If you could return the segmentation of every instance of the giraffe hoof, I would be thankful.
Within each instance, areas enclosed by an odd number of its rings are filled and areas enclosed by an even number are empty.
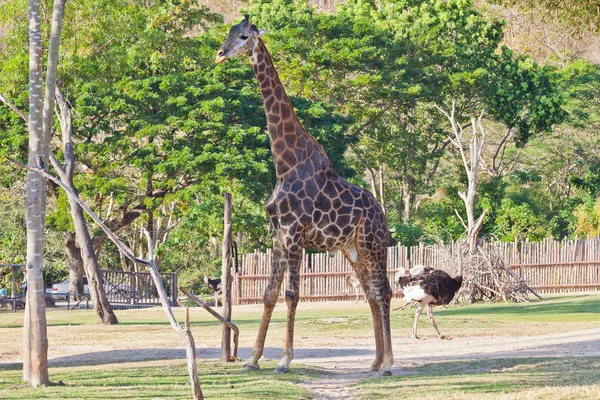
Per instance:
[[[452,338],[447,336],[442,336],[444,335],[440,336],[440,339],[443,340],[452,340]]]
[[[248,371],[255,371],[260,369],[259,365],[257,364],[258,365],[245,364],[243,368],[243,370]]]
[[[275,373],[285,373],[290,372],[290,371],[289,367],[282,366],[278,366],[275,370]]]
[[[390,370],[386,370],[382,369],[378,372],[378,376],[392,376],[392,372]]]

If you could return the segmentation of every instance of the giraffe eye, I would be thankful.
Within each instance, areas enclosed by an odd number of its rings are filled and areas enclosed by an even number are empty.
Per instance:
[[[248,36],[244,35],[240,35],[240,38],[243,40],[247,40],[248,38]]]

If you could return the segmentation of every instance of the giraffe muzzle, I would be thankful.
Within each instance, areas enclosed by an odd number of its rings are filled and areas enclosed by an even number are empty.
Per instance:
[[[223,49],[220,49],[217,53],[215,60],[215,63],[218,64],[219,64],[225,61],[227,58],[224,54],[224,53]]]

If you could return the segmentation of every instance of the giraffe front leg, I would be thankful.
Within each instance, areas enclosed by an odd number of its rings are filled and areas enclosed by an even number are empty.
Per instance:
[[[392,374],[391,370],[394,361],[392,347],[391,332],[390,319],[391,289],[389,289],[389,285],[386,281],[384,286],[381,290],[382,294],[378,298],[378,303],[379,305],[382,330],[383,352],[383,362],[379,371],[379,376],[391,376]]]
[[[288,284],[285,295],[288,308],[287,317],[286,338],[282,357],[275,371],[277,373],[289,372],[289,365],[292,360],[294,355],[293,348],[293,344],[295,320],[295,315],[299,298],[300,268],[302,260],[302,248],[296,245],[292,245],[288,250]]]
[[[257,336],[250,360],[244,367],[244,370],[259,370],[258,361],[263,354],[265,341],[272,314],[277,301],[286,265],[284,258],[285,253],[280,241],[274,240],[273,254],[271,272],[268,285],[265,290],[263,301],[264,305],[263,313]]]

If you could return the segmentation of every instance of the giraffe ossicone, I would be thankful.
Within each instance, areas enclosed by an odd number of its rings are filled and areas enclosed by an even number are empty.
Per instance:
[[[243,21],[231,27],[229,34],[216,56],[215,62],[220,63],[232,57],[242,54],[249,56],[262,95],[277,180],[274,191],[267,201],[265,207],[272,228],[273,242],[273,255],[271,272],[264,296],[264,310],[252,355],[245,369],[256,370],[263,351],[268,328],[286,269],[288,273],[288,283],[285,295],[288,306],[286,337],[283,353],[276,372],[287,372],[293,355],[294,320],[299,297],[299,282],[303,248],[311,248],[330,252],[342,251],[354,269],[369,302],[373,319],[376,353],[371,369],[382,375],[390,375],[393,362],[390,328],[390,302],[392,293],[387,276],[387,228],[384,213],[374,197],[367,191],[346,181],[335,173],[323,148],[302,126],[296,115],[280,80],[270,55],[261,37],[262,32],[250,23],[247,14]]]

